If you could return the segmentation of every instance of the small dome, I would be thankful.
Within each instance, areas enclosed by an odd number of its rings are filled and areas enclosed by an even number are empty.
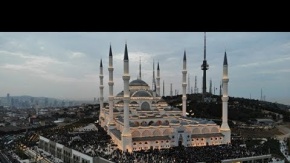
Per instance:
[[[167,108],[164,108],[165,111],[171,111],[171,108],[165,107]]]
[[[199,124],[207,124],[207,120],[203,120],[199,122],[201,123]]]
[[[217,124],[211,120],[206,123],[208,124]]]
[[[187,125],[189,124],[185,121],[183,121],[179,124],[183,125]]]
[[[180,111],[180,109],[178,108],[174,108],[171,110],[176,111]]]
[[[135,101],[131,101],[133,102],[130,102],[130,104],[139,104]]]
[[[148,86],[148,84],[142,80],[138,79],[134,80],[129,83],[129,86]]]
[[[124,92],[123,91],[119,93],[115,96],[118,97],[123,97],[124,96]]]
[[[199,123],[197,122],[191,122],[188,124],[196,125]]]

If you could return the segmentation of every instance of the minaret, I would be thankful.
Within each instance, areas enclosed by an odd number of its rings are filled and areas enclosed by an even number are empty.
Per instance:
[[[198,93],[197,82],[197,76],[195,76],[195,80],[194,93],[197,94]]]
[[[140,56],[139,65],[139,75],[138,79],[142,80],[141,75],[141,58]]]
[[[103,70],[102,59],[100,61],[100,74],[99,72],[100,84],[99,88],[100,90],[100,99],[99,97],[100,105],[100,113],[102,112],[103,106],[103,98],[104,100],[103,93],[103,87],[104,89],[103,82],[103,76],[104,78],[103,74]],[[102,114],[99,115],[101,116]]]
[[[201,64],[201,68],[203,71],[203,78],[202,93],[202,99],[203,101],[206,94],[206,70],[210,69],[209,68],[209,65],[207,64],[206,55],[206,34],[204,31],[204,58],[202,66]]]
[[[109,127],[113,125],[114,124],[113,119],[113,102],[114,98],[113,91],[113,87],[114,83],[113,78],[113,72],[114,68],[113,67],[113,59],[111,46],[110,44],[109,57],[109,65],[108,69],[109,73],[109,79],[108,83],[109,87],[109,98],[108,96],[109,102],[109,119],[107,124],[109,124]]]
[[[155,68],[154,64],[155,66],[154,61],[153,59],[153,73],[152,86],[152,90],[156,89],[155,88],[155,83],[156,85],[155,80]]]
[[[223,66],[223,78],[222,80],[223,84],[223,88],[222,105],[222,124],[220,130],[221,132],[224,136],[223,140],[223,144],[226,144],[231,143],[231,131],[228,124],[228,98],[229,100],[228,93],[228,84],[229,80],[228,75],[228,69],[227,56],[225,51]]]
[[[186,116],[186,104],[187,106],[186,102],[187,98],[186,93],[186,85],[187,87],[186,78],[187,70],[186,66],[187,68],[186,63],[186,51],[184,51],[183,64],[183,71],[182,69],[183,81],[182,86],[183,90],[182,103],[182,114],[185,118]]]
[[[188,74],[188,94],[191,94],[190,89],[191,88],[190,85],[190,74]]]
[[[156,91],[157,95],[161,96],[160,95],[160,74],[159,63],[158,61],[157,70],[157,77],[156,78],[157,82],[156,87]]]
[[[122,140],[122,150],[125,151],[132,152],[132,136],[130,131],[129,122],[129,103],[130,99],[129,86],[130,75],[129,74],[129,62],[128,55],[127,44],[125,44],[124,63],[124,72],[123,76],[124,86],[124,94],[123,98],[124,104],[124,124],[123,128],[121,142]]]
[[[163,82],[163,96],[165,96],[165,88],[164,79]]]
[[[212,80],[210,78],[210,84],[209,93],[212,94]]]
[[[222,83],[220,83],[220,96],[222,96],[222,88],[221,90],[222,86]]]

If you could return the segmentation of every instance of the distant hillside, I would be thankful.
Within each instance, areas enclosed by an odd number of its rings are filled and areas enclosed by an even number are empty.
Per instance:
[[[228,106],[229,110],[228,115],[230,120],[234,120],[238,121],[247,122],[251,119],[260,118],[270,118],[276,121],[279,117],[276,113],[283,115],[283,121],[290,121],[290,106],[282,104],[275,103],[250,99],[235,97],[229,97]],[[222,104],[221,97],[216,95],[208,96],[217,101],[211,102],[201,102],[202,96],[201,94],[187,94],[187,111],[189,114],[189,116],[199,117],[202,118],[221,119],[222,115]],[[171,105],[182,109],[182,95],[179,95],[170,97],[171,96],[162,97]]]

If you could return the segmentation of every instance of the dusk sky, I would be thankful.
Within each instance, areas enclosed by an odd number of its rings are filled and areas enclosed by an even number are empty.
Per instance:
[[[204,32],[86,32],[0,32],[0,97],[6,96],[10,92],[10,96],[27,95],[76,100],[92,100],[99,97],[99,67],[100,59],[103,59],[104,73],[104,95],[107,100],[108,90],[108,64],[109,46],[112,45],[114,73],[114,95],[123,90],[123,59],[125,42],[127,42],[128,49],[131,81],[137,78],[139,61],[140,56],[142,61],[142,79],[151,86],[152,82],[152,69],[153,59],[160,64],[161,88],[162,93],[162,82],[165,81],[165,95],[169,95],[171,82],[173,86],[173,90],[177,89],[182,94],[182,62],[184,50],[187,54],[187,70],[190,75],[190,86],[194,87],[194,77],[197,76],[197,87],[201,93],[202,75],[201,65],[203,60]],[[207,60],[209,67],[207,74],[207,91],[209,87],[209,80],[212,79],[213,87],[218,87],[222,78],[222,71],[223,57],[226,49],[229,68],[229,96],[249,98],[260,99],[260,93],[262,88],[267,101],[276,102],[290,105],[290,32],[207,32]],[[219,95],[219,89],[214,92]]]

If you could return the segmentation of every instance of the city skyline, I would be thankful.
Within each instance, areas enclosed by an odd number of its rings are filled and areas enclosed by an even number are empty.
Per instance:
[[[203,60],[204,44],[204,32],[198,32],[21,32],[0,32],[0,53],[1,59],[0,64],[1,88],[0,96],[5,97],[8,93],[12,96],[24,95],[52,97],[75,100],[91,100],[95,97],[99,98],[99,64],[101,59],[103,60],[104,74],[104,97],[108,97],[108,65],[109,47],[112,46],[114,74],[114,95],[123,90],[122,74],[123,58],[125,47],[125,42],[127,42],[130,66],[131,81],[138,78],[139,61],[141,56],[142,66],[142,79],[151,86],[152,78],[152,64],[154,58],[156,71],[158,60],[160,68],[160,81],[165,81],[165,94],[170,95],[170,86],[171,82],[174,90],[181,92],[183,50],[186,50],[187,58],[187,70],[191,80],[190,86],[195,86],[194,79],[197,75],[197,85],[201,93],[202,72],[201,65]],[[212,79],[212,88],[218,88],[215,92],[219,95],[219,87],[222,77],[223,54],[226,50],[229,64],[229,96],[260,99],[262,89],[267,101],[276,102],[290,105],[290,91],[289,78],[290,69],[287,63],[290,59],[290,32],[207,32],[206,45],[207,62],[210,68],[207,72],[207,93],[209,86],[209,80]]]

